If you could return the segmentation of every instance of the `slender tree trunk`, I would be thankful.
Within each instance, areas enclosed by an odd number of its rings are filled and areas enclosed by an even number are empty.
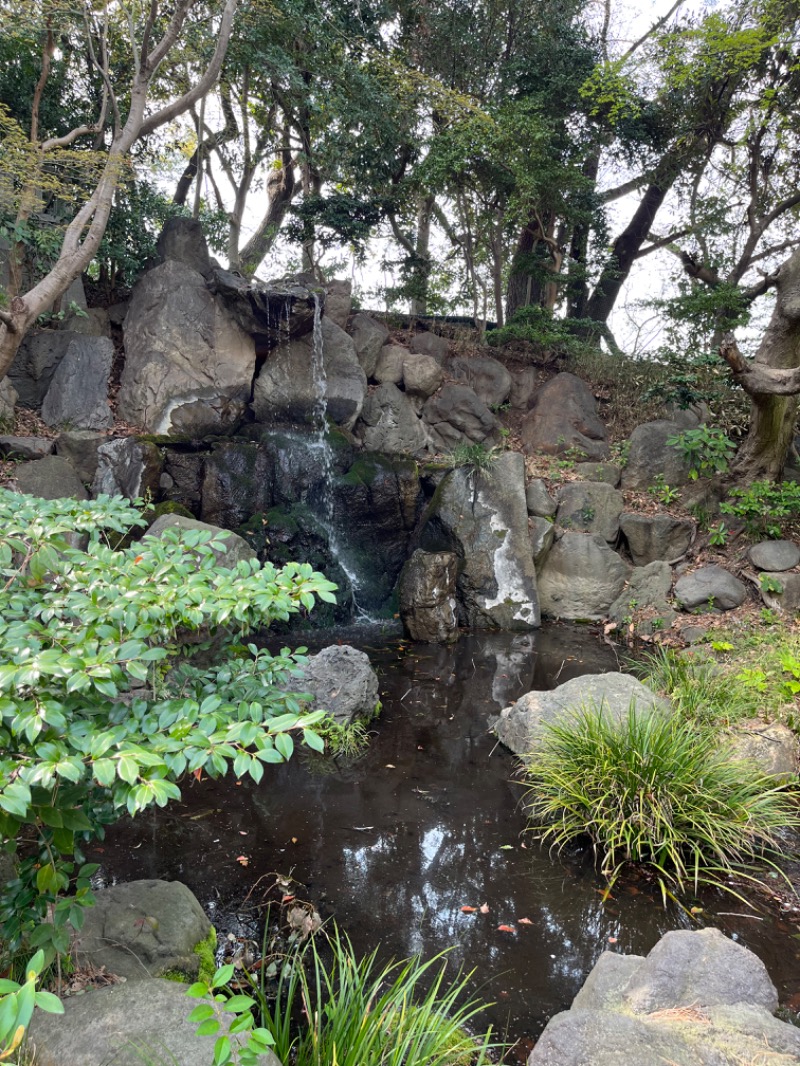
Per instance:
[[[427,313],[428,303],[428,291],[431,268],[430,246],[431,224],[436,198],[432,195],[420,195],[418,201],[416,242],[415,249],[414,284],[414,293],[410,302],[410,315],[423,315]]]
[[[511,262],[506,301],[506,320],[510,319],[514,312],[520,308],[531,305],[542,305],[546,284],[543,278],[534,275],[541,273],[541,269],[533,270],[536,261],[540,256],[542,260],[541,267],[545,266],[545,257],[549,251],[543,251],[545,233],[538,215],[534,213],[520,235]]]

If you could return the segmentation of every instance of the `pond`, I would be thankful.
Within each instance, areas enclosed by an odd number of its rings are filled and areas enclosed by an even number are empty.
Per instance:
[[[380,945],[382,958],[431,954],[450,947],[454,963],[476,971],[474,986],[481,997],[494,1002],[486,1017],[505,1039],[520,1042],[510,1061],[521,1062],[549,1017],[568,1006],[603,949],[645,954],[666,930],[689,925],[689,918],[676,908],[667,911],[645,881],[626,882],[606,901],[588,856],[552,857],[527,837],[515,762],[486,729],[488,718],[530,689],[547,689],[581,674],[619,669],[616,651],[593,632],[576,627],[549,626],[533,634],[471,633],[447,648],[376,637],[364,628],[346,637],[366,650],[379,674],[383,709],[364,757],[348,764],[298,756],[285,766],[268,767],[262,784],[205,781],[184,787],[183,801],[115,826],[89,857],[101,863],[102,884],[145,877],[185,881],[223,929],[259,877],[272,873],[289,874],[304,886],[298,893],[316,904],[323,918],[334,916],[361,955]],[[702,922],[717,925],[763,958],[783,1002],[797,1008],[800,989],[800,944],[796,913],[779,918],[748,910],[730,897],[713,895],[703,900]]]

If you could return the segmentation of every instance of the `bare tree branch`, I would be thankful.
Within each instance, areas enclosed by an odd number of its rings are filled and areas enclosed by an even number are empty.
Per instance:
[[[658,20],[633,44],[628,49],[621,58],[621,63],[625,62],[652,36],[665,26],[671,18],[683,4],[686,0],[675,0],[672,6],[669,10],[662,18]]]
[[[800,368],[784,369],[770,368],[746,360],[739,349],[733,334],[729,332],[724,335],[718,352],[728,365],[735,379],[750,396],[781,395],[786,396],[800,394]]]

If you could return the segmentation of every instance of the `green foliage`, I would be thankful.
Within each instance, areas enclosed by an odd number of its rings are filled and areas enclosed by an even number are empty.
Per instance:
[[[723,513],[743,519],[747,535],[781,538],[785,522],[795,520],[800,514],[800,485],[795,482],[774,483],[767,481],[757,481],[748,485],[731,489],[728,499],[719,506]]]
[[[517,309],[505,326],[487,331],[487,344],[498,347],[514,342],[523,342],[531,346],[537,356],[554,356],[575,357],[592,350],[595,345],[586,339],[586,333],[591,331],[593,324],[582,320],[558,318],[545,308],[531,305]]]
[[[725,547],[729,536],[727,528],[723,521],[709,527],[708,534],[709,545],[717,547]]]
[[[696,725],[716,726],[733,723],[744,718],[757,716],[761,706],[758,695],[732,683],[727,673],[716,662],[699,654],[688,654],[668,648],[659,648],[641,664],[637,670],[648,687],[668,697],[677,715],[683,720]]]
[[[655,477],[653,485],[648,488],[648,493],[654,497],[658,502],[666,506],[670,505],[680,499],[681,494],[679,490],[668,485],[663,474],[660,474]]]
[[[460,975],[448,985],[445,980],[446,967],[442,953],[423,963],[418,957],[379,967],[375,952],[359,961],[348,939],[335,929],[329,939],[332,961],[327,964],[313,939],[284,962],[278,978],[278,993],[271,1003],[262,969],[258,975],[243,973],[247,995],[233,992],[227,987],[233,976],[233,966],[220,968],[210,984],[198,982],[186,994],[206,1000],[189,1017],[201,1023],[198,1032],[217,1032],[218,1023],[211,1000],[224,1010],[235,1014],[237,1031],[262,1034],[282,1061],[292,1060],[297,1066],[456,1066],[488,1066],[492,1048],[491,1029],[478,1038],[466,1030],[483,1005],[465,997],[471,974]],[[237,1061],[243,1066],[254,1064],[251,1048],[237,1053],[222,1036],[217,1042],[222,1051],[214,1061],[215,1066]],[[290,1026],[301,1006],[305,1017],[299,1034]],[[256,1029],[253,1012],[259,1015],[261,1028]]]
[[[781,852],[780,831],[800,824],[794,799],[752,764],[730,758],[715,733],[658,713],[637,714],[633,707],[619,724],[597,710],[587,709],[569,723],[550,727],[527,770],[530,827],[540,839],[558,850],[588,837],[595,851],[602,875],[613,885],[626,862],[642,864],[655,876],[665,900],[709,884],[736,895],[728,879],[735,874],[752,879],[760,861],[772,862]]]
[[[461,443],[455,446],[445,457],[447,464],[453,468],[468,467],[475,471],[489,471],[499,451],[495,448],[487,448],[483,443],[475,443]]]
[[[357,721],[342,723],[329,716],[316,727],[315,731],[322,740],[325,746],[325,753],[331,756],[340,756],[346,759],[356,758],[364,753],[369,743],[369,737],[365,725],[361,722]]]
[[[108,544],[142,522],[137,510],[121,499],[45,501],[0,490],[0,638],[4,653],[0,668],[0,829],[5,850],[19,853],[18,876],[8,885],[0,906],[0,930],[11,949],[26,939],[51,954],[68,949],[68,925],[78,929],[91,898],[89,880],[96,867],[82,866],[81,846],[126,811],[131,815],[181,796],[177,782],[190,772],[219,777],[229,771],[261,781],[265,764],[284,762],[294,751],[294,737],[315,748],[323,746],[313,727],[325,718],[321,712],[305,714],[301,699],[291,693],[291,676],[299,661],[286,649],[274,656],[240,641],[249,632],[313,607],[316,599],[332,602],[334,586],[306,565],[291,563],[280,569],[252,560],[228,569],[218,566],[216,553],[224,549],[224,539],[203,531],[169,531],[115,552]],[[220,662],[206,670],[185,668],[166,681],[170,660],[196,642],[213,640]],[[84,551],[71,545],[76,533],[88,542]]]
[[[735,450],[734,444],[720,428],[702,425],[695,429],[686,430],[669,438],[666,443],[679,451],[689,465],[689,477],[695,481],[700,475],[709,476],[727,472],[730,458]]]
[[[759,574],[759,585],[762,591],[768,593],[774,593],[779,595],[784,592],[784,588],[780,579],[774,575],[763,572]]]
[[[10,979],[0,979],[0,1061],[6,1061],[19,1047],[24,1037],[36,1007],[48,1013],[62,1014],[64,1010],[62,1003],[56,996],[46,991],[36,988],[37,982],[45,963],[45,953],[39,949],[25,967],[25,979],[22,984]]]

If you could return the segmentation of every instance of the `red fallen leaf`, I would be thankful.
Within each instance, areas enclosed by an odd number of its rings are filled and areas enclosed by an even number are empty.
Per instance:
[[[281,903],[283,904],[294,901],[296,897],[292,894],[285,894],[282,896]]]
[[[517,924],[528,925],[532,925],[534,924],[528,917],[524,917],[517,920]]]
[[[241,855],[236,857],[236,861],[240,864],[245,867],[249,865],[249,858],[245,855]]]
[[[471,906],[465,906],[460,907],[461,912],[469,914],[476,912],[476,908]]]
[[[195,780],[199,782],[202,781],[202,772],[201,768],[196,770],[191,773]]]
[[[616,944],[618,942],[618,938],[613,936],[609,936],[608,939],[608,943],[612,944]]]
[[[143,555],[138,555],[134,560],[134,564],[137,564],[143,560]]]
[[[485,914],[489,913],[490,908],[489,907],[487,903],[483,903],[480,907],[480,913]]]
[[[506,924],[502,924],[497,927],[499,931],[510,933],[512,933],[516,931],[514,926],[511,926]]]

